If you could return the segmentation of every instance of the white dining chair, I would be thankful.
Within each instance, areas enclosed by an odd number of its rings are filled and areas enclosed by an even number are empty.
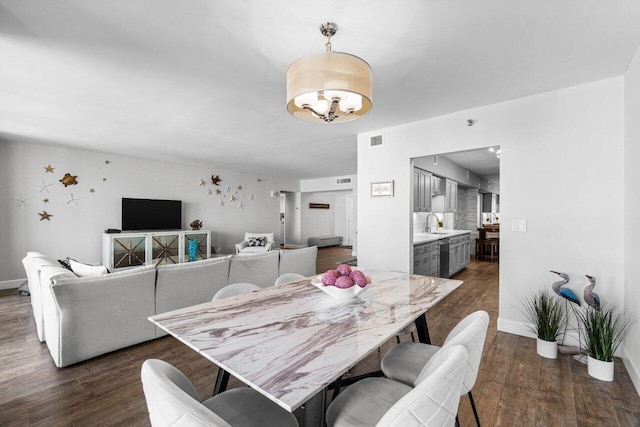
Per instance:
[[[250,283],[234,283],[226,286],[221,289],[213,296],[212,301],[214,301],[241,294],[256,291],[262,289],[258,286]]]
[[[182,372],[170,364],[159,359],[149,359],[143,363],[141,373],[143,388],[152,427],[187,426],[208,426],[223,427],[240,426],[244,427],[263,426],[298,426],[295,416],[251,388],[245,387],[232,389],[203,401],[194,386]]]
[[[448,347],[433,357],[420,373],[415,387],[385,378],[366,378],[350,386],[329,405],[326,417],[327,427],[355,427],[359,426],[398,427],[426,426],[431,427],[453,426],[455,424],[463,378],[467,361],[467,351],[462,345]]]
[[[301,280],[305,278],[306,277],[301,274],[295,273],[287,273],[280,275],[276,280],[274,285],[277,286],[282,284],[296,281]]]
[[[381,360],[381,369],[388,378],[410,386],[415,386],[423,369],[440,350],[455,345],[463,345],[469,354],[461,394],[467,394],[470,400],[473,412],[478,426],[480,426],[480,422],[471,391],[476,381],[489,322],[488,312],[480,310],[470,314],[460,321],[450,332],[444,342],[442,348],[437,346],[419,343],[404,343],[398,344],[391,348]]]

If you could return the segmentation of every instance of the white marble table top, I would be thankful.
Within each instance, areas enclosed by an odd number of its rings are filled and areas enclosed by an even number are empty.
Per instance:
[[[237,378],[249,385],[287,410],[293,411],[389,339],[460,285],[462,281],[392,272],[365,271],[373,280],[354,300],[337,301],[312,285],[308,279],[153,316],[148,319]]]

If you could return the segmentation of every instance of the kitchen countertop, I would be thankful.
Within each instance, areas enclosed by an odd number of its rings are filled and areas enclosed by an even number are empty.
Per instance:
[[[419,244],[425,243],[442,239],[447,238],[458,236],[470,233],[470,230],[440,230],[436,233],[415,233],[413,236],[413,241],[414,245]]]

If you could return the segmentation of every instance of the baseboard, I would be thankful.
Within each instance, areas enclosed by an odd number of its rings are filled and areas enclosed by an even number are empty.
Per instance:
[[[633,383],[638,395],[640,395],[640,371],[639,367],[634,365],[633,361],[628,352],[625,346],[622,349],[622,357],[624,365]]]
[[[15,289],[19,288],[19,286],[27,279],[15,279],[17,280],[0,281],[0,290]]]

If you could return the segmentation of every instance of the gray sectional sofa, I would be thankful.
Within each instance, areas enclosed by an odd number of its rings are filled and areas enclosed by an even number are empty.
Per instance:
[[[40,341],[46,343],[56,366],[63,367],[116,350],[166,335],[164,331],[157,328],[148,320],[149,316],[209,301],[218,290],[231,283],[244,282],[264,287],[273,285],[279,275],[294,272],[309,277],[316,273],[317,247],[294,250],[277,251],[249,256],[231,256],[171,265],[138,267],[93,277],[79,277],[52,258],[34,252],[28,253],[23,262],[27,274],[36,329]]]

